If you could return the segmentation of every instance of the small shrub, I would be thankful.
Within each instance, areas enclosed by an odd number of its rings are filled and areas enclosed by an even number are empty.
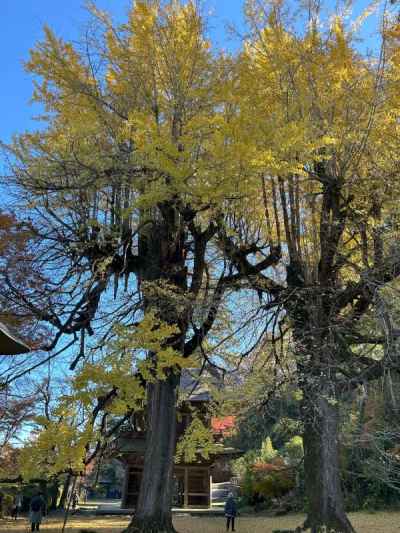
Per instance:
[[[3,502],[3,509],[6,515],[10,515],[13,507],[13,502],[14,500],[13,495],[12,495],[8,493],[4,495]]]
[[[266,498],[280,498],[291,491],[295,486],[295,478],[292,471],[287,468],[282,458],[278,457],[272,461],[274,462],[266,463],[256,463],[253,468],[256,480],[253,486],[254,491],[257,492]]]

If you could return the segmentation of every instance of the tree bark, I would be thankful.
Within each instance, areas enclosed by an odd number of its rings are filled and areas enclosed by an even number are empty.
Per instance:
[[[338,405],[335,398],[323,393],[320,388],[315,396],[311,398],[309,393],[305,403],[304,446],[304,460],[306,492],[308,500],[308,509],[307,518],[304,524],[304,530],[310,529],[312,533],[351,533],[355,531],[345,513],[342,487],[341,485],[338,442],[338,424],[339,420]]]
[[[49,488],[50,498],[49,510],[56,510],[57,508],[57,504],[59,493],[59,480],[57,476],[52,482]]]
[[[171,533],[175,532],[172,522],[172,482],[176,435],[176,406],[179,375],[171,373],[166,379],[147,384],[147,396],[148,400],[147,417],[146,448],[143,473],[138,504],[135,515],[125,533],[139,532],[144,533]]]
[[[341,348],[338,344],[337,337],[333,334],[330,319],[332,304],[329,297],[328,287],[334,290],[334,283],[327,278],[323,280],[323,290],[318,287],[306,290],[304,283],[305,278],[302,265],[293,260],[287,270],[287,282],[294,295],[289,302],[288,309],[289,315],[294,324],[298,381],[303,394],[302,416],[304,427],[303,439],[304,453],[305,489],[308,502],[307,518],[303,526],[303,531],[311,530],[311,533],[354,533],[354,529],[346,515],[340,472],[339,449],[339,396],[336,378],[336,370]]]
[[[177,396],[180,379],[179,368],[164,369],[165,379],[149,381],[146,386],[146,443],[143,472],[136,512],[126,532],[155,533],[173,533],[172,514],[173,469],[176,444],[176,412]],[[144,264],[139,276],[139,282],[157,283],[167,282],[169,289],[176,292],[170,295],[162,293],[156,296],[145,292],[143,299],[144,311],[154,310],[161,319],[178,327],[179,332],[164,342],[177,352],[184,355],[184,344],[189,322],[187,309],[184,304],[181,310],[176,303],[176,298],[182,298],[187,290],[187,270],[185,266],[185,226],[182,218],[173,203],[167,203],[158,206],[158,212],[147,213],[153,224],[146,225],[140,233],[138,250]],[[147,357],[152,358],[157,364],[157,354],[148,353]]]
[[[69,472],[66,476],[63,486],[63,487],[60,499],[57,506],[58,509],[64,509],[67,501],[70,486],[72,478],[72,476]]]

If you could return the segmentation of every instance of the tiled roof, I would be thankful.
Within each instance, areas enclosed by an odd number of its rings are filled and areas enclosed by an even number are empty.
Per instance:
[[[187,399],[192,402],[211,401],[211,396],[210,389],[207,383],[205,383],[203,378],[205,377],[213,383],[213,385],[218,386],[222,385],[222,379],[218,376],[206,371],[200,377],[200,370],[195,368],[196,369],[183,369],[180,381],[180,390],[183,395],[187,395]]]
[[[211,421],[211,426],[214,433],[223,433],[221,434],[231,433],[235,426],[236,417],[234,416],[228,416],[220,418],[213,417]]]

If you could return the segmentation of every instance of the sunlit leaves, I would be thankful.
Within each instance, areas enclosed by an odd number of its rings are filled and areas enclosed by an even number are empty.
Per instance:
[[[373,236],[387,219],[397,220],[398,216],[393,200],[400,190],[397,178],[398,100],[396,24],[387,28],[380,59],[363,57],[358,50],[353,29],[349,29],[346,18],[336,13],[325,27],[311,18],[309,26],[300,29],[288,14],[288,7],[283,3],[248,1],[247,16],[252,32],[245,45],[239,64],[240,122],[244,136],[248,139],[247,162],[261,178],[265,190],[259,189],[260,198],[264,193],[263,213],[255,207],[254,216],[262,217],[266,213],[277,222],[266,230],[276,239],[285,240],[292,253],[295,247],[301,256],[306,276],[315,277],[322,247],[320,225],[334,223],[329,219],[323,220],[327,207],[322,201],[328,182],[336,184],[341,192],[343,204],[351,215],[347,220],[342,239],[338,244],[340,251],[353,266],[362,264],[359,233],[361,225],[364,232],[364,267],[366,262],[365,249],[372,250]],[[342,266],[341,273],[344,280],[357,277],[356,268]],[[387,179],[388,187],[379,186]],[[389,235],[386,225],[385,238]],[[322,168],[324,176],[319,175]]]
[[[211,455],[217,451],[218,447],[215,443],[211,429],[207,427],[199,417],[195,417],[177,444],[175,459],[176,463],[184,462],[185,463],[199,462],[201,457],[209,459]]]
[[[71,471],[78,474],[84,471],[84,466],[83,459],[86,453],[87,447],[93,437],[93,429],[89,424],[78,428],[74,423],[70,412],[69,418],[64,418],[52,421],[45,419],[38,418],[37,423],[42,426],[42,430],[38,433],[37,437],[25,444],[20,453],[19,460],[20,464],[19,466],[22,476],[27,480],[38,478],[44,479],[49,478],[62,472],[67,472]]]

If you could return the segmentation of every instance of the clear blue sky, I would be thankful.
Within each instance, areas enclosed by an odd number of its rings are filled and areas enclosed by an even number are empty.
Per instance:
[[[46,23],[59,35],[67,39],[76,39],[83,32],[88,15],[84,7],[84,0],[0,0],[0,19],[2,23],[0,35],[0,77],[1,81],[0,98],[0,140],[7,142],[13,134],[34,127],[31,117],[38,111],[29,105],[32,88],[32,79],[24,71],[22,63],[29,57],[29,51],[41,37],[43,27]],[[239,29],[241,25],[243,0],[205,0],[205,10],[214,12],[210,22],[210,36],[219,47],[233,48],[232,38],[226,31],[227,22],[232,23]],[[131,0],[97,0],[97,5],[111,13],[118,20],[123,20]],[[367,0],[357,0],[355,4],[355,15],[371,2]],[[325,0],[325,6],[332,9],[337,1]],[[373,47],[374,39],[370,32],[366,36],[370,46]],[[365,28],[371,27],[368,22]]]
[[[31,118],[35,111],[33,107],[28,105],[32,89],[32,81],[29,75],[25,73],[22,64],[29,56],[29,51],[42,36],[42,29],[45,24],[49,25],[57,34],[68,39],[77,39],[82,32],[88,16],[84,6],[84,0],[0,0],[0,18],[2,25],[0,36],[0,77],[1,81],[0,100],[0,140],[7,142],[13,133],[20,132],[33,126]],[[210,29],[213,40],[217,41],[219,45],[228,44],[225,27],[228,20],[240,25],[242,0],[207,0],[206,7],[214,12]],[[113,14],[117,20],[122,20],[130,4],[129,0],[97,0],[97,5]]]

